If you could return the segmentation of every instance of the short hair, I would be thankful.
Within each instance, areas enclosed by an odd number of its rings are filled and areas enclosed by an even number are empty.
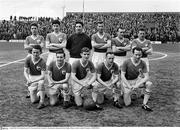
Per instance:
[[[56,57],[57,55],[58,54],[63,54],[64,58],[66,56],[64,50],[60,49],[62,50],[60,50],[56,52]]]
[[[134,47],[132,50],[133,55],[135,51],[135,50],[143,52],[142,48],[138,47]]]
[[[104,22],[102,21],[98,21],[97,24],[104,24]]]
[[[83,28],[84,25],[83,22],[79,21],[76,21],[75,26],[77,24],[81,24]]]
[[[146,32],[146,29],[142,27],[138,29],[138,33],[140,31],[142,31]]]
[[[90,52],[90,49],[88,47],[84,47],[81,49],[81,53],[86,52]]]
[[[39,45],[33,45],[32,48],[35,49],[40,50],[41,54],[42,52],[42,47]]]
[[[52,25],[55,24],[56,24],[60,25],[60,21],[58,20],[54,20],[53,22],[52,20]]]
[[[35,23],[31,23],[30,27],[35,26],[38,28],[38,24],[34,22]]]
[[[108,54],[114,54],[113,51],[107,51],[106,54],[106,58]]]

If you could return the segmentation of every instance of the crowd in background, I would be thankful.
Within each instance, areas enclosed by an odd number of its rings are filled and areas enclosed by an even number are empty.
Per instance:
[[[74,26],[76,21],[83,21],[85,26],[84,31],[90,36],[94,33],[96,32],[96,23],[99,21],[103,21],[105,24],[105,31],[109,33],[112,37],[116,37],[116,32],[118,27],[124,27],[126,30],[125,38],[126,37],[130,39],[133,39],[137,37],[137,33],[139,26],[145,26],[147,30],[147,39],[150,39],[152,41],[162,41],[162,43],[165,43],[169,41],[175,42],[179,42],[180,40],[180,34],[179,36],[180,28],[180,14],[178,13],[122,13],[102,13],[104,12],[91,13],[79,13],[70,12],[61,20],[58,18],[61,22],[61,31],[67,34],[68,36],[74,32]],[[45,37],[47,33],[51,32],[52,31],[51,22],[54,18],[46,17],[24,17],[20,16],[19,18],[13,17],[11,15],[10,20],[6,21],[7,20],[2,20],[0,23],[0,40],[20,39],[24,39],[27,37],[26,36],[30,35],[30,24],[33,22],[37,21],[39,28],[39,33]]]

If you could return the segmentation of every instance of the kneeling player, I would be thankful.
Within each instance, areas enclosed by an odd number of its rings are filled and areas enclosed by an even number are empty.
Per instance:
[[[84,94],[83,92],[87,91],[85,90],[91,88],[91,84],[95,81],[96,77],[95,68],[93,64],[89,59],[90,55],[90,49],[86,47],[85,47],[81,49],[81,54],[80,54],[82,58],[79,60],[75,61],[72,65],[72,91],[74,95],[75,99],[75,102],[78,107],[81,107],[83,104],[82,94]],[[97,104],[96,108],[98,109],[99,107]]]
[[[142,106],[143,109],[148,111],[152,111],[152,110],[147,104],[148,101],[150,96],[150,93],[152,89],[152,82],[149,81],[149,75],[147,70],[147,66],[145,62],[141,60],[142,53],[142,49],[138,47],[134,47],[132,51],[133,52],[133,56],[129,59],[124,62],[122,66],[121,77],[122,81],[124,102],[126,106],[130,105],[131,103],[131,93],[132,93],[134,89],[138,88],[145,87],[144,96],[144,98]]]
[[[106,92],[108,89],[112,91],[113,91],[114,105],[116,107],[120,108],[122,107],[120,103],[119,102],[121,91],[120,85],[117,85],[117,84],[119,77],[119,73],[118,66],[115,62],[114,64],[114,56],[113,52],[107,52],[106,55],[105,61],[99,64],[97,70],[97,81],[92,85],[94,86],[92,96],[94,101],[100,104],[104,102],[104,98],[100,98],[103,96],[104,97]]]
[[[40,109],[44,107],[45,107],[44,102],[44,80],[45,76],[46,64],[44,60],[40,57],[40,55],[42,51],[42,49],[40,45],[34,45],[32,51],[32,55],[26,58],[25,63],[24,71],[24,75],[27,81],[28,86],[29,86],[28,88],[30,92],[30,98],[32,103],[34,103],[38,102],[39,98],[37,97],[40,97],[40,101],[38,107],[36,108]]]
[[[56,61],[51,62],[49,66],[48,67],[48,79],[49,85],[48,92],[50,99],[50,105],[54,106],[55,105],[57,104],[58,98],[58,94],[59,96],[62,92],[64,99],[63,108],[68,108],[70,106],[69,101],[70,100],[69,93],[70,92],[69,89],[68,81],[70,77],[71,71],[71,65],[69,63],[65,62],[65,54],[63,50],[62,50],[57,53],[56,54]]]

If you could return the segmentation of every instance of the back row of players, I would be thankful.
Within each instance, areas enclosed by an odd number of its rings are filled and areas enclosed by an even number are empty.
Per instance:
[[[38,26],[35,22],[31,24],[31,29],[32,35],[28,36],[23,47],[29,52],[25,62],[24,75],[27,81],[31,102],[34,103],[39,102],[38,108],[40,109],[45,107],[44,101],[45,95],[45,89],[44,85],[45,77],[45,71],[48,71],[47,79],[49,84],[46,90],[50,100],[50,105],[56,105],[58,101],[58,96],[61,91],[64,98],[63,108],[69,108],[70,95],[73,95],[77,107],[81,107],[83,103],[82,93],[83,93],[85,89],[92,89],[92,98],[96,105],[96,109],[102,109],[99,104],[104,102],[103,96],[106,94],[107,90],[112,90],[113,94],[114,106],[121,108],[122,104],[120,102],[122,94],[123,96],[124,104],[128,107],[131,103],[131,93],[137,88],[144,87],[144,98],[142,106],[143,109],[149,111],[153,111],[147,104],[152,88],[152,84],[149,80],[149,62],[147,56],[152,53],[151,41],[145,39],[145,31],[143,28],[139,29],[138,38],[133,40],[130,45],[130,41],[123,36],[125,29],[121,28],[118,28],[116,38],[112,38],[109,34],[104,32],[104,22],[98,22],[97,27],[98,32],[90,37],[83,32],[83,22],[76,22],[75,27],[75,33],[73,34],[67,39],[66,34],[60,32],[60,22],[56,20],[52,22],[53,33],[47,34],[45,43],[43,37],[38,34]],[[46,48],[50,49],[49,50],[46,64],[40,55],[46,43]],[[128,60],[126,52],[132,50],[133,55]],[[66,59],[66,55],[64,51],[65,47],[68,51],[70,57]]]

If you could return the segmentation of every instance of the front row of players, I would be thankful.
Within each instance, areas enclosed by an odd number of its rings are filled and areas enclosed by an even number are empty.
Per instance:
[[[68,108],[70,105],[70,95],[74,95],[74,100],[77,107],[81,107],[83,104],[83,99],[82,95],[87,91],[91,90],[91,94],[89,98],[92,98],[96,109],[102,109],[101,105],[104,101],[104,96],[108,90],[113,93],[114,106],[122,109],[122,99],[126,107],[131,104],[131,93],[138,88],[144,88],[144,98],[142,106],[143,110],[152,111],[152,109],[147,105],[150,95],[152,88],[152,82],[149,81],[149,75],[147,69],[146,63],[141,59],[142,53],[142,49],[135,46],[132,50],[133,54],[131,58],[123,62],[123,64],[120,68],[114,61],[114,54],[110,51],[106,53],[104,62],[99,64],[95,70],[93,63],[89,60],[90,54],[90,49],[86,47],[82,48],[81,53],[81,59],[73,62],[72,66],[67,62],[65,60],[65,54],[63,50],[56,53],[56,60],[50,63],[47,69],[48,73],[47,80],[48,78],[48,87],[45,88],[44,84],[45,80],[46,63],[40,56],[42,50],[40,45],[34,45],[32,51],[32,55],[26,58],[24,70],[24,74],[27,81],[29,92],[30,90],[30,98],[32,103],[36,103],[39,102],[38,109],[45,107],[44,98],[45,100],[45,92],[48,96],[50,101],[50,105],[56,105],[58,101],[58,97],[60,94],[63,95],[64,102],[63,103],[63,108]],[[118,69],[121,68],[121,70]]]

